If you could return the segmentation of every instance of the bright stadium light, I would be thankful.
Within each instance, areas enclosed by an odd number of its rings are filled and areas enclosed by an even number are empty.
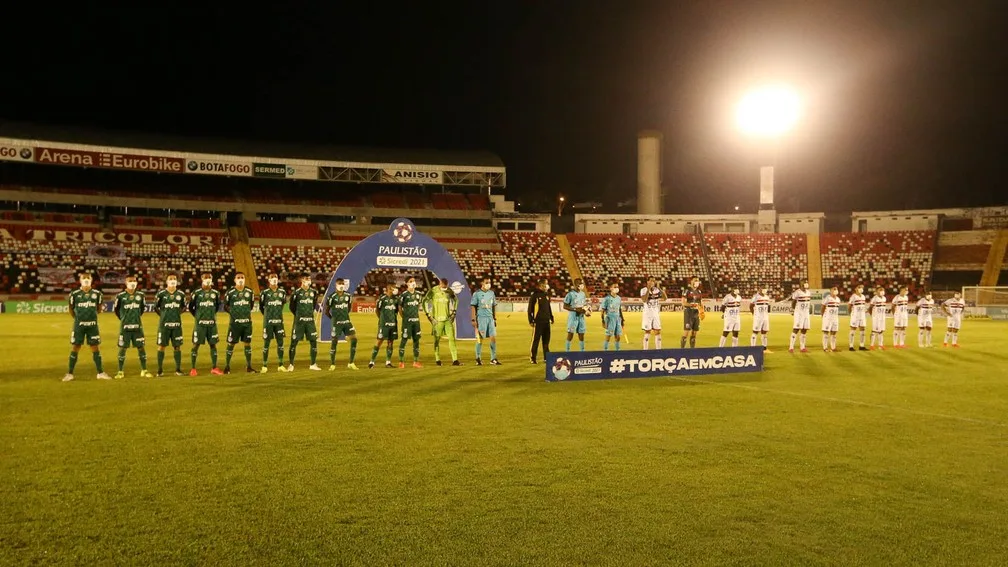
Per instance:
[[[801,107],[799,98],[796,92],[788,87],[778,86],[770,86],[756,89],[746,94],[739,103],[736,112],[736,116],[739,128],[747,134],[768,137],[776,137],[789,131],[796,123],[800,115]]]

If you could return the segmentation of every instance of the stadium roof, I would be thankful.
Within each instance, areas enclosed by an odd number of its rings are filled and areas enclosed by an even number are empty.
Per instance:
[[[422,165],[445,165],[491,167],[504,167],[502,160],[494,153],[487,151],[461,151],[410,149],[393,149],[282,143],[258,141],[243,141],[208,138],[194,138],[169,135],[100,130],[70,126],[51,126],[4,121],[0,120],[0,137],[31,140],[170,151],[184,151],[228,155],[263,155],[273,157],[333,161],[387,163],[408,163]]]

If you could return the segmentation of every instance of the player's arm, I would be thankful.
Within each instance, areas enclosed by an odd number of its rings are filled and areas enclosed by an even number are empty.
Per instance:
[[[530,325],[534,325],[535,316],[535,312],[538,301],[537,300],[537,290],[533,292],[533,293],[529,300],[528,306],[527,307],[528,321]]]
[[[491,311],[493,320],[496,325],[496,307],[497,303],[495,299],[491,307]]]
[[[259,309],[260,313],[264,315],[265,313],[265,304],[266,302],[265,291],[264,291],[260,293],[259,300]]]
[[[113,312],[120,321],[122,318],[120,311],[122,305],[121,302],[121,295],[117,295],[113,307]]]
[[[195,316],[196,307],[197,299],[197,293],[192,293],[189,298],[189,300],[187,303],[187,310]]]
[[[230,312],[231,305],[233,298],[232,294],[229,290],[224,296],[222,301],[225,312]]]
[[[661,296],[662,300],[667,302],[669,299],[669,298],[664,288],[661,288]]]
[[[299,290],[295,290],[291,295],[288,303],[289,309],[291,313],[296,315],[296,301],[300,288]]]
[[[826,302],[822,302],[820,308],[820,316],[826,315],[825,314],[826,310],[827,306],[826,307]]]
[[[74,310],[74,295],[72,292],[68,297],[68,304],[69,308],[68,313],[73,319],[77,319]]]
[[[453,291],[449,290],[449,315],[448,313],[449,320],[454,321],[456,317],[459,304],[458,298]]]

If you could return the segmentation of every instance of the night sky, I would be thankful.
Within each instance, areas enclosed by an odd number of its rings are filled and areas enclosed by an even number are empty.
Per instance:
[[[545,207],[562,191],[573,202],[598,200],[611,205],[636,191],[636,132],[653,128],[665,133],[666,212],[723,212],[738,204],[753,211],[758,201],[758,168],[772,153],[767,143],[746,139],[734,128],[733,106],[747,88],[770,82],[794,84],[805,100],[803,120],[777,147],[779,209],[829,211],[995,204],[1008,202],[1008,112],[1004,93],[1008,78],[1003,9],[994,1],[779,1],[623,2],[545,1],[380,3],[350,10],[333,1],[311,10],[276,4],[245,3],[214,12],[164,4],[142,14],[91,9],[78,14],[40,5],[38,14],[21,16],[8,44],[0,93],[0,117],[12,120],[203,136],[384,147],[492,150],[508,167],[508,195],[532,209],[535,195],[547,195]]]

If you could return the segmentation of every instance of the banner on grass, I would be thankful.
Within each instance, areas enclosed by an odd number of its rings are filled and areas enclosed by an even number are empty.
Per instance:
[[[653,350],[603,351],[550,353],[546,358],[546,381],[562,381],[630,378],[650,378],[750,372],[762,372],[764,359],[762,347],[733,347],[727,348],[667,349]]]

